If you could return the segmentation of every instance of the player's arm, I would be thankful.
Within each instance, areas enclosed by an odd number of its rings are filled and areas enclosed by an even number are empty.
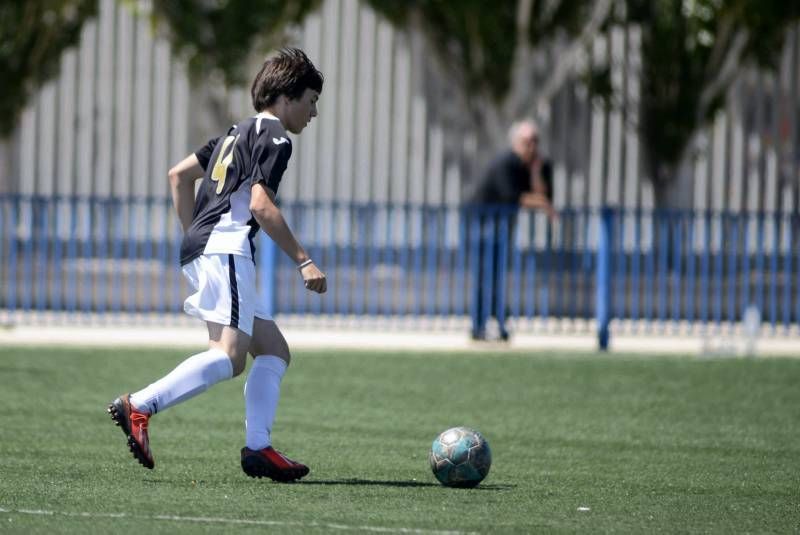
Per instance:
[[[184,233],[191,224],[195,205],[195,181],[202,178],[204,174],[204,170],[195,154],[191,154],[170,169],[168,173],[173,204],[178,214]]]
[[[317,293],[324,293],[327,288],[326,277],[309,258],[308,254],[298,242],[285,220],[280,210],[274,202],[275,196],[274,192],[265,186],[262,181],[252,185],[251,194],[250,210],[260,226],[279,247],[299,266],[303,265],[300,269],[306,288]]]

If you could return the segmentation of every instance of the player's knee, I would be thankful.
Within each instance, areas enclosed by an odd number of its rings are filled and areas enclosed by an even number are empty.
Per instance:
[[[286,345],[285,341],[281,348],[275,352],[275,355],[280,358],[286,362],[287,366],[291,363],[291,354],[287,344]]]
[[[273,354],[284,360],[288,366],[291,361],[291,355],[289,347],[287,342],[284,337],[281,335],[277,337],[273,344],[274,351]]]
[[[281,343],[274,343],[269,345],[269,347],[262,347],[254,350],[251,353],[254,358],[263,355],[272,355],[284,360],[287,366],[291,363],[291,354],[288,345],[285,341],[281,341]]]
[[[232,376],[235,377],[241,374],[245,370],[246,364],[246,354],[242,355],[238,355],[233,357],[230,357],[232,366]]]

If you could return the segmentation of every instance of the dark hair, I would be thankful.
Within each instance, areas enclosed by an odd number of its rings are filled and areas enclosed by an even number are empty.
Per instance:
[[[281,94],[285,95],[291,99],[299,99],[308,88],[321,93],[323,82],[323,75],[313,64],[301,49],[288,47],[279,50],[277,54],[267,59],[254,79],[251,91],[253,105],[256,111],[260,112],[272,105]]]

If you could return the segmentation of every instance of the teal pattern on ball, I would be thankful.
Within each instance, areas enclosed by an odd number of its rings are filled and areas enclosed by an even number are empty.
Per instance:
[[[488,474],[491,463],[491,453],[488,443],[480,433],[472,429],[464,427],[456,427],[444,431],[432,442],[429,458],[431,469],[437,480],[445,486],[458,487],[473,487],[479,484]]]

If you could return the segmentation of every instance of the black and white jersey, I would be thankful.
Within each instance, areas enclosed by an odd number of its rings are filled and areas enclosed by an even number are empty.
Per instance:
[[[277,194],[278,187],[292,152],[292,145],[285,130],[279,120],[267,112],[262,112],[231,127],[225,135],[211,140],[195,153],[205,173],[196,198],[193,220],[182,241],[180,259],[182,265],[187,264],[203,254],[233,254],[254,258],[255,248],[253,239],[260,227],[249,210],[252,186],[260,182]]]

